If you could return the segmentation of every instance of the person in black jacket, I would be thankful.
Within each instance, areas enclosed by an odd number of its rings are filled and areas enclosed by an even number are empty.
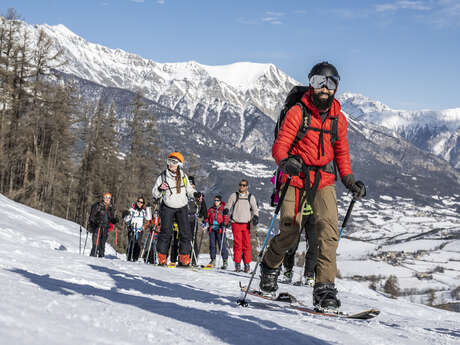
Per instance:
[[[199,227],[198,218],[202,218],[203,219],[207,217],[207,208],[203,193],[198,192],[193,198],[189,198],[188,209],[188,216],[190,225],[190,229],[192,230],[193,253],[190,254],[192,261],[192,267],[197,265],[196,259],[199,255],[199,253],[198,228]],[[196,189],[195,181],[194,176],[189,176],[189,180],[192,187]]]
[[[115,215],[111,202],[112,195],[106,192],[103,196],[103,200],[92,205],[89,220],[88,231],[92,233],[92,248],[90,254],[92,256],[104,257],[105,253],[105,244],[107,240],[110,224],[118,224],[118,219]]]

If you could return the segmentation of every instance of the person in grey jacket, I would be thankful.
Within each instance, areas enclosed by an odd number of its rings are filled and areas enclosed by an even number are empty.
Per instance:
[[[256,227],[258,223],[259,212],[256,199],[248,190],[248,180],[242,179],[239,184],[239,188],[238,192],[232,193],[229,198],[226,207],[229,211],[233,236],[235,271],[241,271],[241,258],[243,254],[244,268],[244,272],[250,272],[250,262],[252,261],[250,235],[250,222]]]
[[[167,169],[160,174],[155,183],[152,190],[153,198],[162,200],[160,209],[161,229],[158,237],[157,248],[159,265],[167,265],[167,255],[169,250],[173,227],[174,218],[178,224],[180,233],[179,246],[179,266],[190,266],[190,256],[192,235],[188,218],[188,197],[196,197],[197,193],[182,168],[184,161],[184,156],[179,152],[173,152],[168,155],[167,164]]]

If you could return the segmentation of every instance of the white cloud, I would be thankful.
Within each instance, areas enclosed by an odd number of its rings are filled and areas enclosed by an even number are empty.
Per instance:
[[[285,16],[285,13],[281,12],[277,12],[267,11],[266,10],[265,15],[262,19],[262,21],[267,23],[275,25],[279,25],[282,24],[281,18]]]
[[[379,12],[392,11],[396,11],[402,9],[414,10],[419,11],[428,11],[432,9],[432,5],[431,7],[426,1],[411,1],[403,0],[401,1],[396,1],[391,3],[387,3],[381,4],[376,5],[376,11]]]
[[[434,25],[440,28],[452,27],[452,26],[456,27],[460,26],[460,0],[421,0],[417,1],[401,0],[384,3],[375,6],[375,11],[382,13],[395,12],[401,10],[409,10],[416,11],[418,19],[423,22]]]
[[[143,0],[129,0],[132,2],[138,3],[142,3],[145,1]]]
[[[165,0],[157,0],[157,3],[161,5],[165,4]]]

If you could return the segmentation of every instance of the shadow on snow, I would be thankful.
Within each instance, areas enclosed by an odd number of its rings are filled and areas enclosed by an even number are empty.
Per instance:
[[[270,343],[293,344],[306,344],[325,345],[329,343],[322,340],[279,325],[272,321],[262,319],[252,315],[237,314],[240,307],[236,305],[233,296],[227,297],[217,295],[186,285],[177,283],[173,284],[149,277],[145,277],[114,270],[103,266],[89,265],[91,268],[107,274],[114,280],[116,286],[109,290],[94,287],[90,285],[73,283],[53,278],[48,275],[40,275],[21,269],[11,269],[10,271],[21,275],[42,288],[59,293],[66,296],[76,294],[93,297],[101,297],[113,302],[133,306],[160,315],[206,329],[210,334],[224,342],[235,345],[248,344],[253,344],[270,339]],[[204,310],[178,304],[178,303],[162,301],[144,296],[132,295],[121,290],[133,290],[140,293],[157,297],[164,297],[175,298],[213,305],[222,305],[233,309],[234,314],[223,310]]]

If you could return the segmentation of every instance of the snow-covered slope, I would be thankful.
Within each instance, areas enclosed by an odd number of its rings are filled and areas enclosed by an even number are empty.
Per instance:
[[[460,168],[460,108],[448,109],[439,111],[427,110],[410,111],[404,110],[395,110],[381,103],[359,94],[343,93],[338,97],[344,110],[353,117],[362,121],[368,122],[388,128],[392,130],[420,148],[444,158],[457,168]]]
[[[346,280],[337,280],[344,309],[356,311],[369,307],[379,307],[382,313],[372,321],[339,320],[303,314],[279,307],[264,308],[260,301],[251,301],[248,308],[239,307],[235,302],[239,296],[238,281],[247,282],[249,276],[228,271],[196,271],[155,267],[141,263],[129,263],[122,257],[116,257],[109,247],[109,257],[101,259],[78,255],[79,225],[40,212],[11,201],[0,195],[0,301],[2,308],[0,315],[0,338],[2,344],[148,344],[322,344],[458,344],[460,314],[436,309],[400,299],[393,300],[367,288],[358,282]],[[311,303],[311,287],[282,286],[306,303]],[[356,253],[356,247],[343,242],[343,252],[348,248]]]

